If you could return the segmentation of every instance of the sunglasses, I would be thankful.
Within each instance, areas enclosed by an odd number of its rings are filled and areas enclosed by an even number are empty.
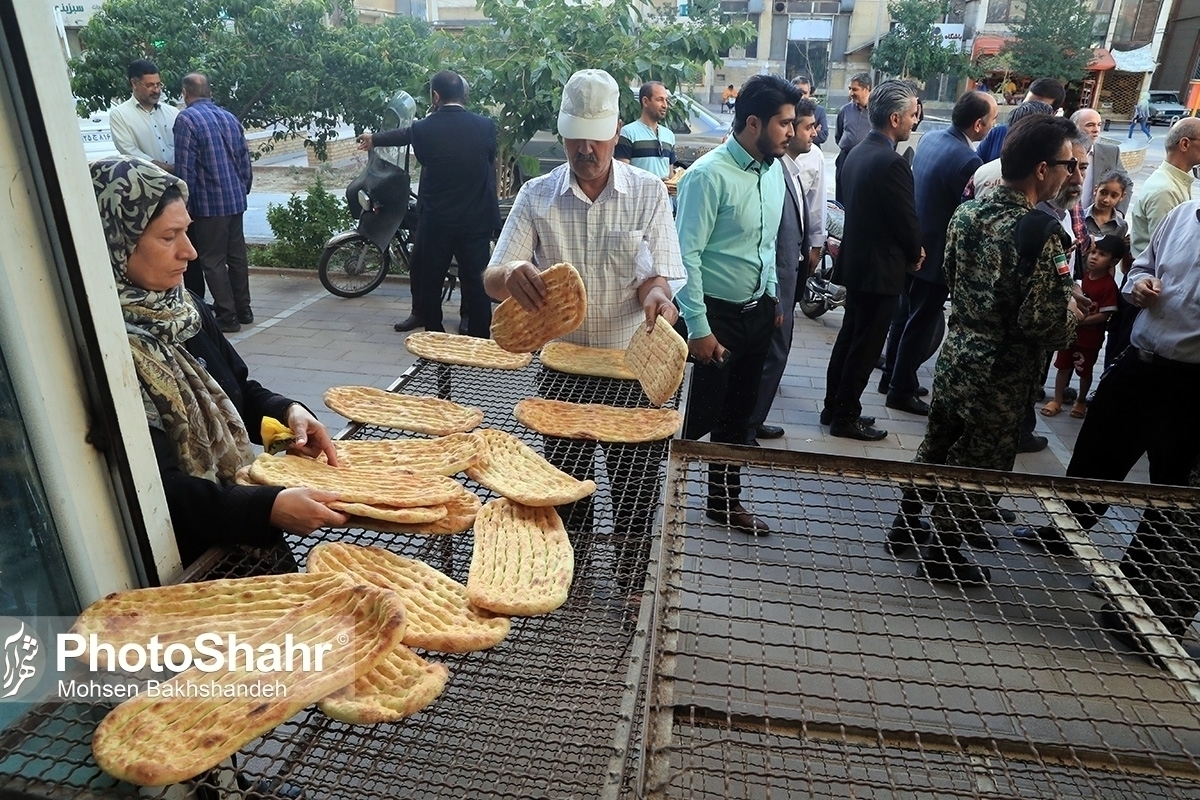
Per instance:
[[[1054,160],[1046,162],[1049,165],[1054,166],[1059,165],[1067,167],[1067,171],[1070,173],[1077,171],[1081,173],[1085,172],[1088,165],[1085,163],[1081,164],[1078,159],[1074,158],[1067,160]]]

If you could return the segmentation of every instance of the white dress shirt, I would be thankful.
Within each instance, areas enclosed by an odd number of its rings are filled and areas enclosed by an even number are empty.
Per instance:
[[[794,161],[798,169],[799,192],[805,197],[807,210],[806,225],[808,244],[810,248],[819,250],[824,246],[826,235],[827,203],[824,154],[815,145],[809,152],[800,154]],[[793,160],[785,154],[784,160]]]
[[[175,161],[174,124],[179,112],[174,106],[159,102],[150,112],[142,108],[136,99],[132,97],[126,101],[112,108],[109,117],[114,147],[122,154],[173,165]]]
[[[625,349],[644,314],[636,289],[650,278],[682,279],[686,277],[666,189],[662,181],[648,172],[614,160],[610,181],[594,202],[581,191],[568,163],[526,183],[519,191],[488,266],[529,260],[543,270],[559,262],[570,262],[579,272],[586,288],[588,307],[586,318],[577,330],[563,337],[565,341],[595,347]]]
[[[1139,313],[1132,329],[1130,340],[1133,346],[1165,358],[1200,365],[1200,263],[1196,260],[1200,249],[1200,201],[1188,201],[1171,210],[1153,232],[1149,245],[1134,262],[1121,292],[1131,302],[1135,285],[1146,278],[1156,277],[1163,283],[1157,302]]]

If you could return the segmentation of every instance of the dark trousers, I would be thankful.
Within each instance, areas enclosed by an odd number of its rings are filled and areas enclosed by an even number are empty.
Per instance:
[[[835,200],[839,203],[844,202],[843,195],[842,174],[841,170],[849,150],[840,148],[838,154],[835,158]]]
[[[833,424],[854,422],[862,413],[861,397],[883,348],[889,327],[894,316],[899,300],[898,296],[848,290],[842,326],[834,345],[827,370],[827,383],[825,406],[832,414]]]
[[[484,338],[489,338],[492,306],[483,286],[482,275],[490,256],[490,232],[461,233],[443,230],[434,224],[421,221],[415,244],[416,265],[410,277],[414,312],[422,321],[426,330],[443,331],[442,298],[443,285],[452,260],[456,260],[458,265],[458,277],[468,324],[468,335]]]
[[[251,313],[251,303],[246,245],[243,233],[243,216],[238,214],[219,217],[196,217],[192,222],[187,235],[197,251],[197,259],[189,263],[185,278],[185,286],[203,298],[205,281],[212,295],[215,314],[219,323],[236,322],[238,315]]]
[[[917,371],[928,356],[931,340],[937,327],[937,318],[944,313],[944,304],[949,292],[947,285],[922,279],[909,275],[888,335],[885,365],[881,382],[889,392],[901,395],[915,396],[919,387]]]
[[[764,296],[753,309],[742,311],[734,304],[706,296],[707,318],[713,335],[730,354],[726,362],[720,365],[696,363],[693,368],[689,400],[683,437],[696,440],[708,433],[712,442],[745,444],[751,415],[757,402],[764,363],[774,329],[775,306]],[[711,465],[709,469],[708,503],[710,510],[725,511],[740,501],[740,469],[723,465]]]
[[[1121,481],[1144,454],[1148,456],[1151,483],[1169,485],[1186,485],[1200,451],[1200,426],[1182,423],[1177,413],[1138,413],[1146,410],[1146,398],[1195,397],[1200,390],[1200,365],[1179,365],[1160,361],[1148,363],[1131,347],[1101,379],[1077,439],[1066,476]],[[1127,578],[1172,632],[1180,636],[1200,608],[1200,540],[1192,521],[1180,522],[1189,515],[1147,509],[1120,566]],[[1072,502],[1071,507],[1085,527],[1091,527],[1107,510],[1107,505]]]

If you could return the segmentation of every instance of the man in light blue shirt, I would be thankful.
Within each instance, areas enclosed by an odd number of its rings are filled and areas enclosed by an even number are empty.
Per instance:
[[[779,160],[794,134],[795,106],[802,96],[794,86],[775,75],[755,75],[744,84],[738,95],[732,137],[696,161],[679,182],[677,223],[682,259],[689,278],[677,298],[687,328],[689,352],[695,362],[684,436],[693,440],[709,433],[713,442],[746,444],[750,417],[755,407],[764,364],[774,328],[782,321],[777,316],[776,238],[784,205],[785,177]],[[740,475],[736,467],[713,465],[709,471],[707,518],[755,534],[770,533],[769,526],[746,510],[740,502]]]
[[[669,93],[662,83],[654,81],[643,84],[639,92],[639,99],[642,111],[639,119],[622,126],[614,153],[614,158],[649,172],[662,180],[670,176],[675,157],[674,150],[675,134],[663,124],[669,109]]]

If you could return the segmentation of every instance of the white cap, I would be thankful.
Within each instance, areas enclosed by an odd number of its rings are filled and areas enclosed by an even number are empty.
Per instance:
[[[558,121],[558,132],[564,139],[580,139],[606,142],[616,136],[619,116],[619,88],[612,76],[605,71],[594,69],[584,69],[574,73],[564,87]]]

